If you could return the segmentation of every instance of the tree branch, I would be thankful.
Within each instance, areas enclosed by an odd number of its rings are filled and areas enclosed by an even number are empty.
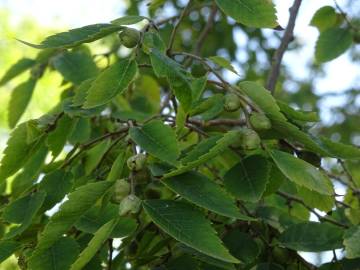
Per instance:
[[[302,205],[311,212],[321,221],[327,222],[340,227],[344,228],[348,228],[349,227],[345,224],[339,222],[327,216],[323,216],[319,215],[316,211],[309,206],[301,199],[297,197],[291,195],[287,193],[281,191],[277,191],[276,194],[288,200],[289,201],[293,201],[301,204]]]
[[[288,24],[285,30],[285,32],[280,45],[273,57],[271,70],[267,80],[266,87],[273,95],[275,89],[276,83],[278,79],[282,60],[289,43],[293,40],[293,33],[295,26],[296,17],[297,17],[302,0],[295,0],[293,5],[290,9],[290,16]]]
[[[178,28],[179,28],[182,21],[188,13],[188,12],[190,9],[191,3],[192,5],[192,0],[189,0],[187,4],[183,10],[177,22],[174,27],[170,37],[169,45],[168,46],[167,53],[168,55],[171,54],[171,51],[174,43]]]
[[[206,39],[206,38],[210,31],[213,26],[217,12],[217,6],[215,2],[214,2],[207,22],[205,27],[201,33],[195,46],[193,53],[196,55],[200,55],[200,52],[203,45]]]

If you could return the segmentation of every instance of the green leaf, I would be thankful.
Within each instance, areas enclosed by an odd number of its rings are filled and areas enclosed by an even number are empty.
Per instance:
[[[345,247],[346,255],[345,253],[346,258],[352,259],[360,257],[360,226],[356,226],[347,230],[345,233],[343,243]]]
[[[280,171],[276,165],[272,164],[271,167],[269,175],[269,177],[265,192],[263,194],[264,197],[272,194],[276,192],[286,180],[286,178],[282,172]]]
[[[0,263],[1,263],[9,257],[19,249],[20,249],[21,245],[19,242],[5,240],[1,240],[0,243]]]
[[[269,177],[271,167],[266,158],[260,155],[253,155],[248,157],[241,161],[233,167],[225,174],[224,179],[224,183],[227,190],[239,199],[244,201],[255,202],[259,201],[265,191],[266,187]]]
[[[80,118],[75,120],[77,122],[76,123],[68,139],[70,143],[74,145],[78,144],[82,144],[86,142],[90,139],[91,133],[91,122],[89,118]]]
[[[109,148],[111,144],[111,140],[107,139],[99,143],[86,152],[85,162],[84,167],[86,176],[87,175],[88,175],[98,166],[106,152]]]
[[[144,33],[142,47],[143,49],[146,54],[150,54],[151,50],[153,49],[157,49],[159,52],[164,53],[165,53],[166,49],[166,45],[157,31],[156,31],[151,30]]]
[[[261,251],[251,235],[242,232],[238,230],[233,230],[227,233],[223,239],[225,244],[229,249],[232,254],[238,259],[246,264],[252,263],[260,254]]]
[[[59,33],[48,37],[38,45],[29,43],[24,41],[20,40],[19,41],[25,44],[34,48],[40,49],[55,48],[69,48],[77,46],[83,43],[87,43],[95,41],[121,29],[121,27],[116,25],[110,24],[94,24],[79,28],[73,29],[66,32]]]
[[[142,21],[147,18],[143,16],[133,15],[127,15],[129,16],[124,16],[116,19],[110,22],[113,24],[118,25],[130,25],[135,24]]]
[[[82,82],[97,75],[98,73],[98,69],[92,57],[89,53],[79,50],[78,51],[66,52],[58,55],[52,59],[52,63],[55,69],[61,73],[65,80],[69,81],[78,86]]]
[[[206,74],[205,76],[197,78],[195,78],[192,82],[192,91],[193,106],[200,100],[206,87],[208,77]]]
[[[150,154],[169,164],[176,164],[178,157],[180,153],[177,140],[176,139],[176,135],[174,131],[171,127],[164,124],[160,121],[156,120],[148,123],[141,127],[132,127],[129,132],[129,134],[132,140],[143,149]]]
[[[86,98],[89,90],[94,80],[94,78],[93,78],[83,81],[75,90],[75,94],[72,98],[72,106],[81,106],[86,102]]]
[[[60,210],[53,215],[41,234],[36,248],[33,255],[33,257],[49,248],[65,233],[75,224],[78,219],[102,197],[112,186],[114,182],[104,181],[102,182],[90,183],[77,189],[68,195],[68,200],[61,205]]]
[[[116,218],[103,225],[94,235],[94,236],[90,241],[87,246],[81,253],[78,258],[71,266],[70,270],[81,270],[93,257],[96,253],[102,246],[105,241],[109,238],[111,233],[114,229],[118,222],[118,218]]]
[[[222,112],[223,112],[224,102],[224,96],[221,94],[216,94],[206,99],[200,101],[192,105],[192,109],[188,112],[190,116],[198,115],[204,120],[210,120],[214,118]]]
[[[311,20],[310,25],[314,26],[318,28],[320,32],[321,32],[336,25],[336,23],[338,19],[336,12],[336,11],[333,7],[329,6],[323,6],[315,12],[315,13]]]
[[[280,109],[275,99],[268,90],[259,84],[255,82],[248,81],[244,81],[239,84],[240,89],[258,106],[259,106],[262,111],[272,120],[276,120],[287,121],[285,117],[280,111]]]
[[[79,230],[90,234],[94,234],[106,223],[113,219],[118,217],[119,208],[118,205],[112,204],[108,204],[106,207],[102,208],[100,206],[96,206],[87,211],[75,224],[75,227]],[[126,237],[130,235],[134,232],[137,226],[135,219],[128,217],[121,217],[118,222],[111,234],[111,238],[122,238]]]
[[[45,199],[46,193],[42,191],[30,194],[15,201],[6,206],[1,217],[5,220],[11,223],[19,224],[19,226],[13,227],[10,230],[5,236],[4,239],[9,239],[24,232],[31,224],[33,218],[36,214],[40,208]]]
[[[11,66],[9,70],[8,69],[2,78],[1,78],[0,82],[0,86],[2,86],[25,71],[32,67],[36,62],[35,60],[27,58],[23,58],[18,61],[18,62]]]
[[[296,184],[317,192],[321,194],[328,195],[333,195],[334,193],[332,185],[330,179],[324,174],[319,170],[310,164],[290,154],[276,150],[272,150],[270,154],[277,166],[288,179]]]
[[[352,43],[352,37],[351,33],[349,29],[335,28],[330,28],[321,33],[316,44],[315,55],[317,61],[321,63],[330,61],[338,57],[348,50]]]
[[[360,149],[355,146],[341,143],[332,141],[332,140],[327,138],[323,136],[319,136],[316,140],[321,147],[328,152],[331,156],[336,157],[342,159],[360,159]]]
[[[238,22],[243,24],[247,26],[261,28],[274,28],[278,26],[276,14],[276,10],[272,2],[268,0],[216,0],[217,4],[224,13],[234,19]]]
[[[328,153],[323,149],[307,134],[303,132],[296,126],[288,122],[285,116],[280,112],[280,108],[270,92],[260,85],[254,82],[247,81],[239,83],[240,90],[246,94],[266,115],[271,121],[273,129],[281,134],[284,138],[296,140],[306,146],[307,149],[321,154],[328,157]]]
[[[45,162],[48,153],[48,149],[45,145],[45,141],[41,140],[36,147],[27,161],[23,166],[21,172],[16,175],[11,184],[12,196],[16,198],[20,195],[27,192],[27,190],[31,188],[33,184],[37,181]]]
[[[47,144],[54,158],[58,156],[64,147],[68,137],[70,135],[75,123],[74,119],[70,118],[68,115],[64,114],[56,123],[56,128],[49,133],[47,139]]]
[[[220,239],[216,235],[216,231],[211,226],[209,221],[207,221],[201,212],[190,205],[186,203],[169,200],[148,200],[143,202],[143,206],[146,212],[154,222],[156,224],[164,231],[177,240],[205,254],[223,261],[234,263],[240,262],[230,254],[222,244]]]
[[[73,175],[69,172],[60,169],[49,173],[43,178],[39,185],[39,190],[46,191],[46,197],[44,203],[42,207],[45,210],[51,209],[56,204],[60,202],[70,190],[72,186]]]
[[[87,109],[95,107],[106,104],[110,101],[116,96],[126,90],[129,85],[134,79],[138,71],[137,64],[134,60],[128,59],[122,59],[111,66],[102,72],[91,84],[91,86],[88,90],[85,103],[83,107]]]
[[[253,220],[253,219],[240,213],[240,211],[235,204],[235,200],[218,185],[204,175],[196,172],[189,172],[161,181],[169,188],[191,202],[199,206],[224,216],[235,218],[242,220]]]
[[[299,251],[316,252],[331,250],[337,249],[342,247],[343,229],[327,223],[305,222],[297,224],[291,226],[283,232],[280,236],[279,240],[285,247]]]
[[[184,158],[180,160],[181,165],[177,168],[164,175],[163,178],[167,178],[181,174],[190,170],[202,164],[219,155],[223,152],[232,144],[238,140],[240,135],[238,131],[230,131],[223,135],[213,136],[203,141],[198,144],[190,151],[187,154]]]
[[[11,94],[11,96],[9,104],[8,121],[10,129],[11,128],[15,127],[21,117],[25,111],[31,99],[34,89],[35,89],[36,81],[35,79],[30,78],[29,80],[23,83],[22,83],[15,88]]]
[[[191,105],[192,101],[192,84],[190,74],[179,64],[159,51],[159,50],[155,48],[151,50],[150,57],[153,68],[156,76],[161,77],[166,77],[171,88],[174,92],[176,97],[182,105],[185,112],[187,112]]]
[[[335,204],[335,198],[334,196],[330,196],[318,193],[319,192],[309,190],[309,189],[299,186],[298,187],[298,194],[300,198],[304,201],[306,205],[312,207],[310,208],[315,208],[325,212],[328,212],[332,210]]]
[[[219,56],[213,56],[208,58],[210,59],[210,60],[219,66],[228,70],[238,75],[238,73],[233,66],[230,61],[223,57]]]
[[[296,120],[308,122],[318,122],[321,120],[316,112],[309,111],[309,112],[306,111],[296,110],[291,107],[285,103],[281,101],[278,100],[276,101],[282,113],[284,113],[287,117],[288,118],[292,120]]]
[[[126,153],[126,151],[123,151],[119,153],[117,157],[113,163],[110,171],[106,179],[108,181],[114,181],[121,178],[122,174],[124,170],[127,158]]]
[[[74,262],[77,257],[79,253],[79,246],[77,242],[73,239],[69,237],[62,237],[57,241],[48,249],[31,257],[28,262],[30,270],[52,270],[69,269],[70,265]]]
[[[4,151],[4,155],[1,161],[0,172],[0,182],[4,181],[8,177],[12,175],[18,171],[26,162],[31,155],[32,155],[32,151],[36,148],[37,143],[27,144],[27,127],[26,123],[22,123],[16,127],[10,135],[10,137],[7,143],[7,146]]]

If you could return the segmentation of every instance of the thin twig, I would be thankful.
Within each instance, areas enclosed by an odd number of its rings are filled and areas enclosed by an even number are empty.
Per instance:
[[[97,138],[96,138],[89,142],[78,146],[77,149],[79,149],[79,151],[73,156],[71,156],[68,154],[64,162],[61,167],[62,168],[64,168],[73,162],[76,158],[80,156],[83,151],[89,148],[98,142],[99,142],[108,138],[119,135],[129,130],[129,127],[123,127],[117,131],[109,133],[107,133]],[[76,148],[75,150],[74,151],[70,151],[71,153],[75,153]]]
[[[108,241],[109,253],[108,261],[108,265],[107,269],[110,270],[112,269],[112,264],[113,248],[113,239],[109,239]]]
[[[214,2],[210,12],[208,20],[203,30],[200,34],[195,46],[193,53],[196,55],[200,55],[200,52],[203,45],[206,39],[206,38],[210,31],[213,26],[217,12],[217,6],[215,2]]]
[[[285,192],[278,191],[275,193],[289,201],[293,201],[301,204],[311,212],[321,221],[322,221],[334,224],[334,225],[345,228],[348,228],[348,225],[341,223],[327,216],[322,216],[317,213],[314,209],[309,206],[301,199]]]
[[[174,44],[175,38],[177,34],[177,32],[183,19],[186,17],[189,11],[190,7],[192,3],[192,0],[189,0],[187,4],[183,10],[176,24],[175,25],[171,34],[167,51],[168,56],[171,52],[172,48]]]
[[[246,121],[239,119],[217,119],[206,121],[204,121],[196,119],[188,119],[187,122],[191,124],[195,124],[195,125],[203,127],[216,126],[242,126],[246,124]]]
[[[340,13],[341,15],[350,27],[357,32],[360,30],[360,29],[353,25],[349,18],[348,18],[347,14],[340,6],[337,1],[338,0],[334,0],[334,3],[336,8]]]
[[[293,33],[295,26],[296,17],[297,17],[302,0],[295,0],[293,5],[290,9],[290,16],[289,21],[279,47],[275,53],[273,59],[269,77],[268,78],[266,86],[269,91],[273,94],[275,89],[276,83],[278,79],[280,71],[281,63],[286,50],[287,50],[289,44],[293,39]]]

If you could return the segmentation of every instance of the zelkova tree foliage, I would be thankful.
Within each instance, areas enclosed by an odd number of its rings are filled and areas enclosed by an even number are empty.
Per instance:
[[[341,249],[344,255],[319,269],[360,269],[359,182],[355,181],[347,166],[347,161],[360,159],[360,149],[312,134],[310,129],[319,119],[315,112],[296,110],[273,96],[279,75],[282,58],[293,37],[294,24],[302,0],[296,0],[290,11],[289,25],[284,30],[278,25],[275,6],[268,0],[240,0],[190,1],[173,16],[165,17],[163,5],[173,1],[154,0],[148,5],[150,17],[137,15],[137,1],[131,5],[127,15],[109,23],[89,25],[48,37],[38,45],[22,42],[39,50],[37,58],[20,60],[10,68],[1,80],[2,85],[24,72],[29,74],[28,79],[13,89],[9,106],[9,125],[13,128],[0,165],[0,181],[2,189],[0,257],[1,262],[14,253],[21,269],[44,270],[111,269],[318,269],[299,256],[298,251],[320,252]],[[265,38],[259,28],[268,28],[282,36],[280,48],[266,53],[274,56],[271,67],[267,69],[268,79],[247,73],[231,85],[224,74],[225,70],[238,74],[231,62],[235,52],[232,31],[237,26],[261,43]],[[359,40],[359,32],[344,11],[327,5],[316,12],[310,23],[320,31],[315,56],[318,63],[329,61],[342,54]],[[63,76],[62,93],[60,104],[40,118],[19,122],[31,98],[37,82],[47,72],[57,72]],[[320,166],[323,158],[335,158],[344,169],[336,176]],[[346,201],[340,200],[334,189],[334,176],[347,187]],[[90,42],[102,40],[107,53],[93,54]],[[309,221],[310,213],[318,217],[318,222]],[[227,57],[218,52],[221,48],[228,51]],[[189,42],[189,32],[196,36]]]

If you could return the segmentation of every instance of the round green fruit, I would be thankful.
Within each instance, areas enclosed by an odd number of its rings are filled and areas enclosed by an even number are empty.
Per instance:
[[[146,155],[144,154],[136,154],[138,155],[131,156],[127,161],[127,165],[130,170],[135,171],[139,171],[143,169],[146,162]]]
[[[248,128],[243,128],[241,134],[241,145],[244,150],[254,150],[260,147],[261,140],[258,134],[253,130]]]
[[[193,64],[191,68],[191,73],[194,77],[198,78],[204,76],[207,72],[207,71],[203,64],[199,63],[195,63],[197,64]]]
[[[284,248],[280,248],[282,247],[275,246],[272,251],[272,254],[276,262],[281,263],[279,264],[283,264],[287,262],[288,262],[289,258],[289,252]]]
[[[141,35],[139,31],[135,29],[131,28],[125,28],[119,33],[119,37],[122,44],[123,45],[128,48],[133,48],[137,46],[140,40]]]
[[[124,179],[120,179],[116,181],[114,187],[114,193],[112,199],[114,202],[119,203],[130,193],[130,183]]]
[[[239,98],[236,94],[226,94],[224,100],[224,110],[229,112],[233,112],[238,110],[241,106],[241,102]]]
[[[264,114],[255,112],[250,115],[250,119],[249,120],[251,125],[254,129],[255,130],[259,130],[259,131],[263,130],[267,130],[271,128],[271,123],[268,117]]]
[[[128,195],[128,196],[124,198],[121,202],[119,206],[119,214],[120,216],[124,216],[131,213],[131,214],[135,214],[140,210],[141,202],[141,201],[137,196],[133,195]]]

